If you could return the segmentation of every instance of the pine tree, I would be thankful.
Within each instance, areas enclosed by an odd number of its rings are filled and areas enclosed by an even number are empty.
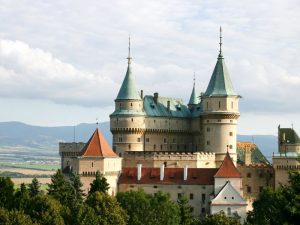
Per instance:
[[[51,182],[52,183],[48,184],[48,194],[52,197],[59,201],[62,205],[67,205],[65,206],[72,205],[74,201],[74,190],[69,181],[66,180],[61,170],[58,170],[55,174],[51,176]]]
[[[83,202],[83,198],[85,195],[82,189],[83,184],[81,183],[79,175],[75,174],[72,173],[70,177],[71,184],[73,188],[75,197],[77,203],[81,203]]]
[[[101,192],[106,193],[109,189],[110,188],[108,182],[107,184],[107,180],[98,170],[96,173],[96,177],[94,181],[90,184],[91,186],[89,193],[89,195],[98,191],[99,192]]]
[[[10,178],[8,177],[0,177],[0,207],[4,207],[5,208],[10,209],[13,207],[14,201],[14,184]]]
[[[33,197],[39,194],[40,193],[40,189],[41,185],[36,177],[34,178],[33,178],[31,183],[29,185],[29,193],[30,197]]]
[[[29,199],[29,192],[24,183],[23,183],[20,185],[20,189],[16,191],[14,198],[14,208],[20,209],[24,209],[25,208],[27,203]]]

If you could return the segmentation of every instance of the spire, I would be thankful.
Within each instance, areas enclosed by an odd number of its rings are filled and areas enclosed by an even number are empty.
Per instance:
[[[214,176],[216,178],[240,178],[241,176],[240,172],[238,170],[234,164],[228,152],[227,152],[223,161],[217,172]]]
[[[127,71],[121,87],[117,96],[116,100],[140,100],[141,98],[139,93],[137,90],[136,86],[132,72],[131,67],[131,60],[132,60],[130,52],[131,52],[131,48],[130,37],[129,35],[128,55],[127,59],[128,61]]]
[[[222,51],[222,29],[220,26],[220,39],[219,46],[220,46],[218,58],[212,75],[209,84],[205,93],[204,92],[204,96],[237,96],[237,94],[234,90],[224,59]]]
[[[219,50],[219,54],[218,58],[223,58],[222,51],[222,28],[220,25],[220,38],[219,36],[220,40],[219,44],[220,48]]]
[[[192,91],[188,105],[197,105],[198,103],[198,101],[195,89],[195,72],[194,74],[193,83],[193,87]]]

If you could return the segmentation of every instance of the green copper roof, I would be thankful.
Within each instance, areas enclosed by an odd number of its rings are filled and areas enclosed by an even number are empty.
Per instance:
[[[203,96],[237,96],[237,93],[234,91],[232,83],[226,66],[223,58],[222,53],[220,53],[215,67],[208,86],[206,91]]]
[[[188,105],[197,105],[199,103],[198,100],[197,95],[195,89],[195,84],[194,84],[192,92],[190,98]]]
[[[262,153],[258,147],[257,147],[253,149],[252,148],[251,157],[251,163],[254,164],[259,163],[270,164],[270,163],[267,159]],[[243,164],[245,163],[244,158],[245,160],[245,148],[237,148],[237,162]]]
[[[128,65],[126,75],[123,82],[118,94],[116,100],[140,100],[141,98],[139,93],[137,90],[134,79],[131,69],[130,61],[129,60]]]
[[[300,139],[295,130],[291,128],[280,128],[279,130],[280,140],[280,144],[286,143],[289,144],[300,144]],[[283,140],[283,133],[285,137],[285,140]]]

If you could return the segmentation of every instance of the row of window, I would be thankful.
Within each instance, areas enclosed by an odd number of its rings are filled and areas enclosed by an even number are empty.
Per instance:
[[[218,102],[219,109],[221,109],[221,101]],[[205,102],[207,103],[206,106],[207,110],[209,107],[209,102]],[[233,109],[233,102],[231,102],[231,109]]]

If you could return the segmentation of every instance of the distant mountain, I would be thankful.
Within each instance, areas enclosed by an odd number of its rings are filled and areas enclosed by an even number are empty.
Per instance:
[[[0,162],[4,157],[8,157],[7,155],[11,155],[11,151],[14,150],[19,149],[19,151],[24,151],[27,149],[28,154],[30,154],[31,149],[35,150],[31,157],[31,158],[36,155],[36,159],[40,156],[49,154],[54,157],[58,158],[58,142],[70,142],[74,141],[74,136],[76,142],[87,142],[90,137],[96,128],[96,124],[88,124],[84,123],[76,126],[45,127],[28,125],[20,122],[0,122]],[[270,160],[273,152],[277,152],[277,137],[270,135],[238,135],[238,141],[254,141],[265,156]],[[110,130],[110,126],[109,122],[104,122],[99,124],[99,127],[106,138],[111,144],[112,140],[112,136]],[[18,158],[23,157],[22,154],[15,153],[12,157],[16,157]],[[6,151],[6,155],[1,154]]]

